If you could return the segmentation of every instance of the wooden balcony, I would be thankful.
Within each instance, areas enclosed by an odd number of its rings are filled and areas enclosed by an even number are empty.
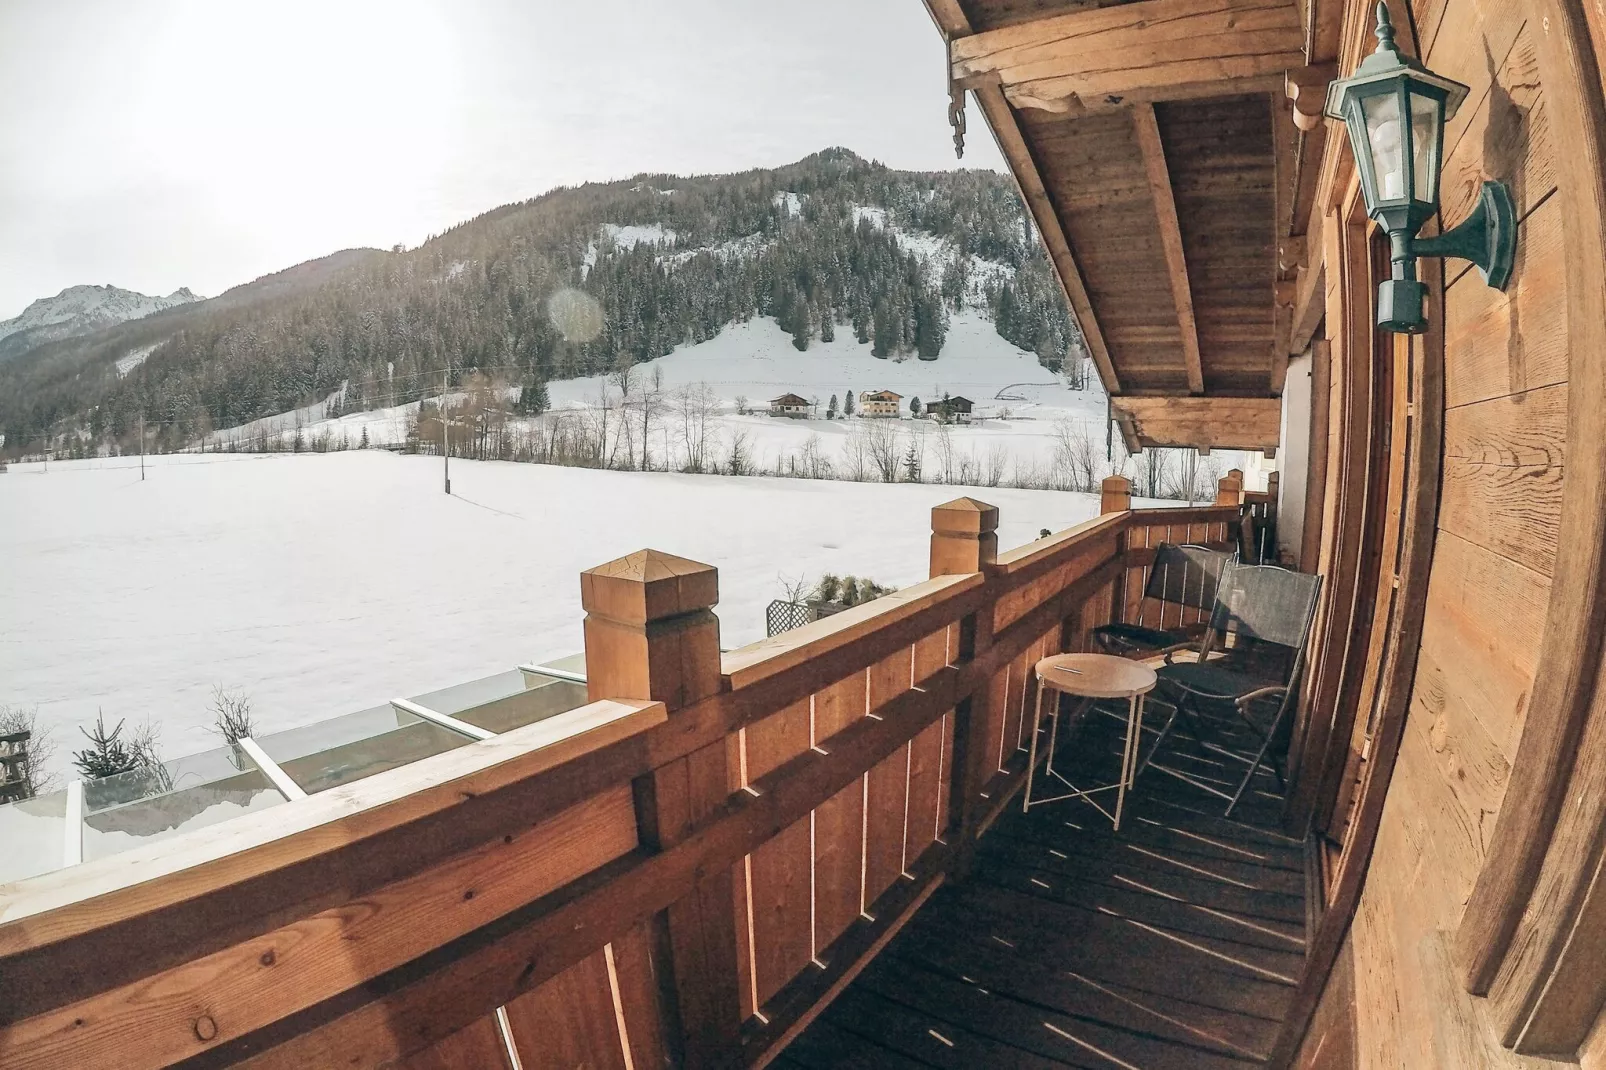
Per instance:
[[[849,1055],[964,1065],[966,1051],[1016,1052],[1023,1065],[1084,1064],[1096,1048],[1135,1065],[1223,1065],[1265,1052],[1302,952],[1304,868],[1299,847],[1276,833],[1277,796],[1257,793],[1241,820],[1223,821],[1187,781],[1153,771],[1142,782],[1131,823],[1117,836],[1068,806],[1016,814],[1033,708],[1031,666],[1045,653],[1082,648],[1092,626],[1137,615],[1147,548],[1161,541],[1224,541],[1240,521],[1245,504],[1133,512],[1116,492],[1100,518],[998,556],[995,508],[965,498],[933,510],[930,581],[734,652],[719,653],[715,569],[648,550],[583,573],[588,706],[215,827],[0,888],[0,1064],[8,1066],[761,1066],[780,1059],[812,1065],[854,1036],[853,1016],[904,1009],[890,1048]],[[1110,762],[1106,718],[1095,713],[1076,738],[1083,762]],[[1187,759],[1196,777],[1218,777],[1206,758]]]

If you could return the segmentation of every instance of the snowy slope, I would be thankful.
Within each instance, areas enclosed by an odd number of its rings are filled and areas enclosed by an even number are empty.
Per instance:
[[[986,408],[1022,407],[994,397],[1011,384],[1029,383],[1031,400],[1039,406],[1070,409],[1101,418],[1105,401],[1100,391],[1071,391],[1056,374],[1040,366],[1036,357],[1000,337],[990,321],[970,311],[954,314],[944,349],[935,361],[882,359],[871,356],[871,346],[855,342],[850,328],[839,328],[834,342],[813,342],[806,352],[795,350],[790,336],[767,317],[730,326],[707,342],[679,347],[672,353],[637,369],[646,376],[661,368],[666,390],[697,381],[706,383],[728,401],[743,396],[756,405],[788,391],[819,400],[821,416],[831,395],[885,389],[924,401],[939,400],[944,392],[967,397]],[[548,386],[554,405],[595,400],[604,381],[599,377],[553,382]]]
[[[826,569],[904,586],[926,577],[930,507],[968,492],[1001,507],[1000,546],[1009,548],[1097,513],[1094,496],[1016,490],[614,472],[504,463],[452,462],[453,498],[441,493],[439,459],[362,451],[321,455],[153,457],[144,483],[135,458],[13,466],[0,484],[0,622],[0,704],[38,704],[42,724],[54,728],[59,768],[95,717],[160,720],[164,755],[174,757],[215,747],[206,706],[213,683],[248,691],[263,732],[291,727],[509,669],[520,661],[576,651],[582,646],[578,574],[583,569],[647,546],[707,562],[720,568],[722,640],[733,647],[762,637],[764,606],[782,593],[778,574],[815,577]]]
[[[80,285],[67,288],[54,297],[35,300],[17,317],[0,322],[0,341],[18,335],[0,351],[15,353],[45,342],[86,333],[93,330],[199,300],[188,288],[182,288],[165,297],[147,295],[111,286]]]

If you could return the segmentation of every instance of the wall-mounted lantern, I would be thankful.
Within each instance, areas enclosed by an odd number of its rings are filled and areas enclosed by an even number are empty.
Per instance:
[[[1510,189],[1504,182],[1484,181],[1477,207],[1463,223],[1434,238],[1418,239],[1417,230],[1439,209],[1444,127],[1468,93],[1468,87],[1430,72],[1398,51],[1386,3],[1377,3],[1377,50],[1362,62],[1351,77],[1330,83],[1325,111],[1328,116],[1345,122],[1357,165],[1368,213],[1388,233],[1391,249],[1391,278],[1379,284],[1377,326],[1403,334],[1426,331],[1426,286],[1416,278],[1416,258],[1424,256],[1455,256],[1475,263],[1489,286],[1504,290],[1512,269],[1515,241],[1515,213]]]

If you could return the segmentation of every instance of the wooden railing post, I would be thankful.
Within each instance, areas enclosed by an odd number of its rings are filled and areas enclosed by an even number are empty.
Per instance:
[[[1124,512],[1131,510],[1132,485],[1130,479],[1121,475],[1112,475],[1103,479],[1101,485],[1101,514]]]
[[[719,622],[711,610],[719,598],[716,568],[652,550],[644,550],[581,573],[588,698],[649,699],[663,702],[671,714],[718,692],[721,685]],[[689,1069],[735,1067],[741,1063],[739,990],[733,880],[729,867],[717,867],[698,881],[694,890],[656,918],[656,945],[668,968],[656,970],[672,1043],[678,1050],[677,1064]],[[662,850],[677,844],[726,801],[730,790],[724,739],[640,777],[633,785],[641,843],[649,849]]]
[[[973,850],[984,808],[981,792],[992,772],[987,761],[986,735],[991,718],[991,689],[984,686],[956,706],[953,761],[949,785],[949,827],[946,836],[954,849],[952,867],[956,876],[964,876],[972,864]],[[932,508],[930,577],[988,572],[996,564],[998,508],[969,498],[961,498]],[[959,622],[955,663],[962,666],[985,652],[992,645],[995,602],[987,602],[976,612],[965,617]]]
[[[1243,482],[1243,472],[1238,469],[1233,469],[1218,481],[1218,491],[1216,503],[1219,507],[1227,505],[1236,506],[1242,504]]]

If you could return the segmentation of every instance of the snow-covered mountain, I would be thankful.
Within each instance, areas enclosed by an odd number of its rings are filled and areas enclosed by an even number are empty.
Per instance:
[[[113,286],[80,285],[66,288],[56,296],[34,300],[18,317],[0,322],[0,360],[47,342],[88,333],[98,329],[201,299],[185,286],[166,296],[151,296]]]

